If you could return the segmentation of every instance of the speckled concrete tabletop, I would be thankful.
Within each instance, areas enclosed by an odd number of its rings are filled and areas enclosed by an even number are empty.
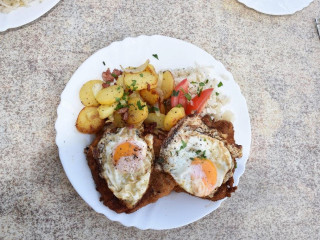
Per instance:
[[[127,1],[123,0],[105,1],[70,0],[61,2],[46,15],[26,26],[0,34],[0,115],[0,239],[242,239],[320,239],[320,146],[320,41],[315,29],[314,18],[320,16],[320,0],[316,0],[307,8],[291,16],[277,17],[257,13],[234,0],[196,1]],[[252,148],[246,171],[241,179],[238,191],[217,210],[197,222],[178,229],[161,231],[150,230],[144,231],[122,226],[93,211],[77,194],[67,179],[60,162],[56,145],[54,127],[60,94],[73,73],[83,61],[100,48],[129,36],[142,35],[160,34],[188,41],[206,50],[225,65],[233,74],[247,100],[252,124]]]

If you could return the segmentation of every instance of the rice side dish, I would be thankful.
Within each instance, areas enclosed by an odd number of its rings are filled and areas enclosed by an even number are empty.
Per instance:
[[[204,86],[207,88],[214,88],[214,92],[212,93],[210,98],[206,106],[203,110],[200,115],[203,116],[207,114],[212,116],[218,120],[226,120],[232,122],[234,121],[234,115],[230,110],[223,111],[222,107],[228,104],[230,100],[227,96],[222,93],[218,87],[219,82],[215,78],[210,75],[210,67],[201,66],[197,65],[195,68],[191,67],[179,69],[175,69],[171,70],[175,80],[176,85],[181,81],[186,78],[188,79],[189,83],[189,93],[194,96],[197,94],[197,89],[200,83],[206,81],[208,78],[208,83]]]

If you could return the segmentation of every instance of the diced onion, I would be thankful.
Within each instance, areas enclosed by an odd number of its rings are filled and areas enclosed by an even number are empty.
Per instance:
[[[163,79],[163,73],[161,70],[158,75],[158,77],[157,88],[161,88]]]
[[[138,73],[144,71],[147,67],[150,61],[149,62],[149,58],[145,63],[137,67],[133,68],[124,68],[120,65],[121,68],[123,72],[130,73]]]
[[[93,85],[92,90],[94,97],[96,97],[99,91],[103,88],[101,83],[97,83]]]
[[[158,80],[156,90],[158,92],[160,99],[160,101],[163,101],[163,92],[161,88],[163,79],[163,73],[161,70],[158,75]]]
[[[160,115],[160,110],[156,110],[155,113],[159,118]],[[159,104],[157,103],[153,105],[155,106],[153,107],[157,107],[155,108],[159,109]]]

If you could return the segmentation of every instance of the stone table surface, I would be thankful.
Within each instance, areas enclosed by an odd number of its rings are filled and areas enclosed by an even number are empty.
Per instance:
[[[26,26],[0,33],[0,116],[0,239],[301,239],[320,239],[320,146],[320,42],[313,19],[320,16],[320,0],[315,0],[309,7],[291,16],[274,17],[258,13],[233,0],[196,1],[170,0],[146,1],[124,0],[102,1],[69,0],[61,2],[49,12],[39,19]],[[158,231],[127,228],[93,211],[79,196],[68,181],[59,159],[54,127],[60,95],[73,73],[83,61],[96,51],[117,40],[142,35],[159,34],[177,38],[190,42],[205,50],[221,61],[234,76],[247,100],[252,126],[252,149],[245,173],[241,178],[238,191],[217,210],[196,222],[178,229]]]

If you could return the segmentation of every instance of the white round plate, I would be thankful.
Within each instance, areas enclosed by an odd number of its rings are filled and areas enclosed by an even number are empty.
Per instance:
[[[60,0],[44,0],[41,2],[37,1],[31,2],[29,6],[25,7],[20,7],[8,13],[1,13],[0,11],[0,32],[5,31],[10,28],[14,28],[22,26],[35,20],[40,17],[47,12],[57,4]]]
[[[78,114],[83,107],[79,99],[79,90],[86,81],[94,79],[101,79],[101,74],[108,67],[112,69],[121,66],[137,66],[149,59],[157,71],[161,69],[172,69],[195,66],[195,63],[205,66],[214,66],[212,72],[218,80],[223,82],[224,86],[219,89],[231,98],[230,104],[225,108],[234,112],[236,118],[234,124],[236,141],[243,146],[243,157],[238,162],[234,177],[236,186],[245,169],[245,164],[249,155],[251,139],[251,129],[249,116],[245,99],[241,94],[239,86],[235,82],[231,73],[226,70],[224,66],[205,51],[189,43],[177,39],[161,36],[140,36],[136,38],[127,38],[122,41],[113,43],[107,47],[100,50],[87,59],[74,74],[65,88],[61,96],[61,102],[57,110],[58,116],[55,127],[57,132],[56,143],[59,149],[60,158],[65,171],[71,183],[79,194],[95,211],[103,214],[111,220],[119,222],[126,226],[134,226],[140,229],[168,229],[175,228],[189,224],[203,217],[218,208],[223,200],[214,202],[198,198],[182,193],[172,193],[152,204],[146,206],[131,214],[118,214],[102,204],[99,200],[99,194],[96,190],[94,182],[83,151],[94,139],[94,135],[82,134],[74,127]],[[153,57],[152,54],[158,54],[159,60]],[[105,61],[106,67],[101,63]]]
[[[255,10],[259,12],[260,12],[271,15],[289,15],[301,10],[309,5],[313,0],[238,0],[238,1]]]

